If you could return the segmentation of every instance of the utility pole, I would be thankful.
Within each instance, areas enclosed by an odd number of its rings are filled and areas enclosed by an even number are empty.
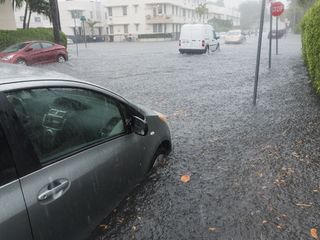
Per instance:
[[[256,66],[255,76],[254,91],[253,101],[253,105],[256,106],[257,95],[258,83],[259,78],[260,62],[261,53],[262,41],[263,28],[264,24],[265,8],[266,4],[266,0],[262,0],[261,9],[260,27],[259,34],[258,47],[257,51]]]
[[[270,2],[270,25],[269,40],[269,66],[268,64],[269,69],[271,69],[271,65],[272,51],[272,23],[273,19],[272,12],[272,0]]]

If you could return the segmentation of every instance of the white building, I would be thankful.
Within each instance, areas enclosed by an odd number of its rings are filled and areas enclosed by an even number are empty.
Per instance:
[[[96,21],[93,29],[86,24],[85,25],[86,34],[101,35],[106,36],[109,41],[119,41],[129,37],[132,38],[147,39],[151,37],[165,38],[170,37],[175,38],[179,33],[182,25],[186,23],[196,23],[201,22],[195,10],[200,3],[204,3],[206,0],[58,0],[59,6],[62,31],[69,36],[74,36],[76,31],[77,34],[83,34],[83,26],[79,18],[81,16],[85,16],[87,20]],[[211,2],[206,1],[209,12],[204,18],[205,22],[214,17],[222,19],[232,19],[236,26],[240,20],[240,14],[236,11],[222,7],[218,7]],[[30,27],[52,27],[47,17],[33,13],[31,18]],[[18,29],[22,27],[24,11],[24,6],[20,9],[15,11],[15,15]],[[72,18],[77,15],[76,19]]]
[[[2,3],[0,3],[0,30],[16,30],[16,25],[14,19],[14,13],[11,4],[12,4],[11,1],[7,0]]]

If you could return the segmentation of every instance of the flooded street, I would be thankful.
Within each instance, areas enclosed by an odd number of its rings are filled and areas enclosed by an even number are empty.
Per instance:
[[[65,64],[44,65],[39,67],[65,73],[89,82],[95,83],[117,92],[126,98],[167,115],[171,131],[174,149],[170,156],[155,167],[149,177],[130,194],[111,215],[106,218],[92,236],[93,240],[112,239],[226,239],[310,239],[310,229],[320,225],[320,144],[320,101],[314,94],[301,58],[300,36],[290,35],[279,42],[279,56],[274,55],[272,71],[267,70],[268,53],[266,37],[264,37],[257,107],[253,107],[252,100],[257,38],[251,37],[243,45],[221,45],[221,50],[208,55],[178,55],[177,42],[137,43],[107,43],[89,44],[86,50],[83,45],[79,45],[79,58],[75,54],[75,45],[70,46],[70,61]],[[185,184],[179,179],[184,175],[189,175],[191,180]]]

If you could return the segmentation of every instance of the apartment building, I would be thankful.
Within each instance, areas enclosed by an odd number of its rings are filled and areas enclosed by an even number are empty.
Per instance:
[[[1,3],[0,4],[0,30],[16,30],[16,24],[14,18],[14,13],[11,5],[11,1],[5,1]]]
[[[178,36],[182,25],[188,23],[192,23],[207,22],[210,18],[232,19],[236,26],[240,20],[240,15],[238,11],[216,6],[213,2],[202,0],[58,0],[62,30],[67,36],[82,35],[86,31],[87,35],[101,35],[106,37],[109,41],[121,41],[128,38],[132,39],[167,38],[174,38]],[[30,27],[51,27],[51,23],[47,17],[33,13],[31,18]],[[24,7],[15,11],[16,22],[18,29],[22,27],[24,11]],[[197,7],[205,1],[209,12],[200,19],[196,12]],[[88,26],[88,24],[83,25],[80,20],[80,16],[84,16],[89,20],[96,22],[93,28]]]

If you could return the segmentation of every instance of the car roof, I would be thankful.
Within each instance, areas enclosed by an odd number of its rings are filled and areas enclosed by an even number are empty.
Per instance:
[[[0,63],[0,85],[20,83],[28,82],[49,81],[62,81],[66,82],[75,83],[85,84],[91,86],[97,87],[106,91],[116,96],[126,102],[129,102],[120,95],[103,87],[84,81],[74,78],[68,75],[52,71],[47,70],[43,70],[38,68],[22,66],[14,64]]]

